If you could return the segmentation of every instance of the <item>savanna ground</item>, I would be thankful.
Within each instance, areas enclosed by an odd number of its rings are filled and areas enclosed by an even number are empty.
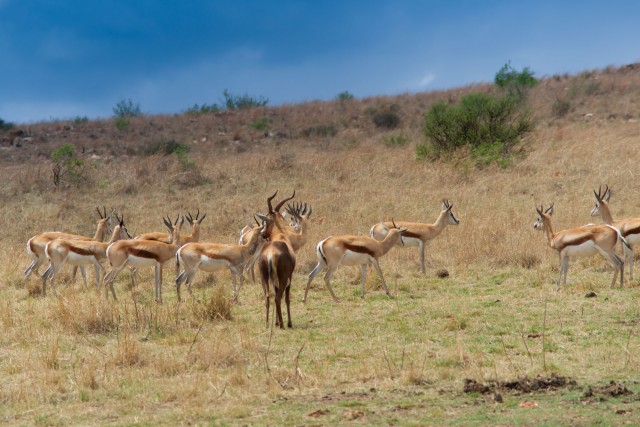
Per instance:
[[[637,147],[640,130],[640,71],[630,66],[546,79],[529,95],[537,126],[512,166],[476,168],[464,156],[446,161],[416,161],[414,147],[420,141],[421,116],[435,99],[453,99],[470,90],[493,90],[485,85],[449,92],[256,109],[251,111],[190,116],[134,118],[128,128],[117,130],[112,121],[81,122],[57,121],[18,127],[23,131],[3,140],[1,177],[0,316],[0,420],[7,425],[323,425],[346,424],[381,425],[603,425],[640,423],[639,279],[627,280],[624,288],[609,289],[612,270],[601,257],[572,262],[566,288],[557,293],[558,257],[546,244],[544,235],[533,230],[536,206],[555,202],[554,226],[557,230],[590,222],[594,188],[606,183],[614,190],[610,205],[615,217],[640,216],[640,194],[634,184],[639,173]],[[293,330],[266,327],[261,286],[246,282],[238,305],[230,304],[230,274],[197,275],[194,292],[206,303],[176,302],[171,268],[165,266],[164,305],[153,303],[151,271],[143,271],[139,287],[131,290],[126,270],[116,281],[117,303],[82,285],[80,279],[65,287],[68,275],[58,280],[57,295],[41,296],[39,278],[24,279],[26,239],[43,230],[66,230],[93,235],[95,206],[109,206],[121,211],[132,234],[162,229],[161,215],[207,211],[200,241],[235,243],[239,231],[253,213],[266,211],[266,197],[278,189],[281,197],[296,189],[297,199],[313,205],[313,217],[327,217],[310,225],[308,244],[299,252],[292,293]],[[332,280],[341,303],[332,303],[320,276],[314,281],[306,307],[300,304],[307,275],[315,265],[314,243],[331,234],[367,234],[372,224],[387,218],[435,222],[442,198],[448,198],[462,224],[448,227],[427,249],[427,275],[420,275],[416,249],[394,249],[380,261],[394,298],[387,299],[374,272],[370,269],[365,300],[360,299],[358,269],[342,267]],[[79,184],[55,190],[51,178],[50,151],[64,143],[73,143],[88,165]],[[383,130],[373,127],[368,111],[397,103],[403,121],[398,129]],[[188,156],[149,154],[148,146],[171,139],[190,147]],[[393,134],[407,137],[409,144],[385,144]],[[267,116],[269,130],[250,125]],[[556,109],[560,100],[570,107],[564,113]],[[537,391],[511,383],[541,385]]]

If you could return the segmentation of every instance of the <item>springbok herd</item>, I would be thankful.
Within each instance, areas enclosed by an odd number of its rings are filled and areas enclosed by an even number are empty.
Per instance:
[[[158,232],[146,233],[132,239],[121,216],[96,208],[99,217],[95,236],[88,237],[60,232],[46,232],[33,237],[27,241],[27,252],[34,259],[24,272],[26,277],[37,271],[46,259],[50,265],[42,275],[42,294],[46,295],[47,281],[53,286],[55,276],[66,263],[74,266],[73,277],[79,266],[86,289],[87,283],[85,266],[94,265],[97,289],[104,281],[106,298],[110,292],[116,300],[114,282],[118,274],[127,266],[131,267],[131,278],[135,285],[136,267],[153,266],[155,270],[155,300],[162,303],[162,273],[164,264],[175,260],[177,297],[181,302],[181,285],[185,283],[192,298],[191,284],[198,270],[209,272],[227,268],[231,271],[235,299],[237,299],[244,280],[244,271],[248,269],[254,281],[254,267],[257,262],[265,298],[267,326],[268,325],[270,300],[274,297],[276,312],[276,325],[285,328],[280,305],[284,295],[288,319],[287,326],[292,327],[290,308],[290,292],[292,276],[296,265],[296,254],[306,243],[312,207],[304,203],[288,204],[295,196],[295,190],[293,196],[281,200],[274,208],[272,202],[278,192],[267,198],[268,214],[254,214],[255,225],[242,228],[239,244],[223,244],[199,242],[201,224],[207,214],[179,216],[174,220],[162,218],[169,233]],[[446,226],[460,224],[447,200],[443,200],[440,214],[434,224],[394,221],[375,224],[370,231],[370,236],[341,235],[328,237],[316,244],[317,264],[308,277],[303,299],[306,303],[309,287],[315,276],[326,268],[324,280],[331,297],[337,302],[330,280],[339,265],[361,266],[362,299],[365,294],[366,266],[371,263],[377,272],[388,296],[390,295],[378,261],[395,245],[419,247],[420,272],[425,273],[425,246],[442,232]],[[629,261],[631,278],[633,279],[633,244],[640,240],[640,217],[614,221],[609,210],[611,190],[607,187],[594,192],[597,201],[590,215],[601,215],[604,225],[590,224],[557,232],[553,231],[551,221],[553,207],[536,209],[538,216],[533,228],[545,232],[549,246],[558,251],[560,260],[560,272],[557,283],[558,291],[566,278],[570,258],[588,256],[599,253],[614,266],[613,287],[620,272],[620,286],[623,287],[625,259]],[[186,218],[192,228],[191,235],[180,234]],[[617,255],[614,248],[621,241],[623,257]],[[105,274],[104,264],[108,259],[111,269]],[[116,220],[112,231],[109,231],[113,214]],[[286,203],[285,212],[279,212]]]

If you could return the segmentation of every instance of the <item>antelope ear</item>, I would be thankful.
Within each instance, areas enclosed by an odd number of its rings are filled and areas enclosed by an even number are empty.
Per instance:
[[[608,203],[610,199],[611,195],[611,191],[610,188],[607,187],[607,189],[605,193],[606,201]]]
[[[201,224],[204,220],[207,214],[208,213],[204,213],[202,217],[200,218],[199,223]]]

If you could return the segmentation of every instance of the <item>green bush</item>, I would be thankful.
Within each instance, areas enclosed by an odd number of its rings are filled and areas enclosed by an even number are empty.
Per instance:
[[[539,81],[534,77],[534,73],[527,67],[520,71],[515,70],[509,62],[501,68],[495,76],[494,81],[497,86],[507,91],[508,94],[515,97],[520,100],[526,98],[529,89],[537,85]]]
[[[215,113],[220,111],[220,107],[219,106],[215,104],[211,104],[209,105],[205,103],[199,106],[197,103],[194,106],[186,110],[187,115],[188,114],[198,114]]]
[[[134,117],[140,116],[141,112],[140,107],[138,103],[135,103],[130,99],[126,100],[122,100],[117,103],[113,108],[113,112],[115,117],[119,118]]]
[[[145,149],[145,153],[149,155],[158,154],[169,155],[173,154],[182,155],[186,155],[190,150],[188,146],[184,144],[178,142],[174,140],[167,141],[157,141],[149,143]]]
[[[311,127],[304,129],[301,133],[303,137],[331,137],[336,135],[338,131],[335,125],[331,124],[327,125],[319,125]]]
[[[51,158],[54,163],[53,170],[53,183],[56,188],[60,188],[71,185],[75,186],[79,186],[85,179],[84,173],[85,169],[85,162],[76,156],[75,151],[75,146],[71,144],[67,143],[52,151]]]
[[[425,116],[423,132],[431,143],[430,154],[437,157],[443,153],[450,153],[461,147],[468,147],[475,156],[494,158],[497,152],[502,157],[508,156],[512,147],[527,133],[534,128],[528,112],[522,108],[519,99],[511,95],[497,97],[482,93],[472,93],[462,97],[458,105],[448,105],[441,101],[432,106]],[[416,152],[417,157],[425,154],[424,148],[420,148],[420,153]]]
[[[388,135],[383,138],[383,142],[385,146],[390,147],[401,147],[405,146],[410,142],[410,138],[404,135]]]
[[[391,129],[398,127],[401,121],[399,113],[400,109],[399,104],[392,104],[388,105],[384,105],[375,107],[370,107],[365,110],[365,114],[371,116],[372,120],[376,127],[380,128]]]
[[[124,117],[118,117],[117,119],[116,117],[115,125],[118,130],[122,131],[126,131],[128,128],[130,124],[130,120],[128,118]]]
[[[337,100],[343,102],[348,101],[354,99],[354,95],[347,91],[342,91],[344,92],[340,92],[336,97]]]
[[[14,124],[10,122],[7,122],[2,119],[0,119],[0,131],[7,131],[13,128],[14,126]]]
[[[268,131],[270,128],[268,118],[264,117],[264,118],[259,119],[250,124],[250,127],[256,130],[263,131]]]
[[[435,159],[437,156],[433,147],[431,144],[423,143],[417,143],[415,148],[416,156],[416,160]]]
[[[246,94],[239,96],[230,94],[226,88],[223,93],[224,100],[224,104],[228,110],[242,110],[265,106],[268,104],[269,100],[261,96],[259,98],[255,98]]]

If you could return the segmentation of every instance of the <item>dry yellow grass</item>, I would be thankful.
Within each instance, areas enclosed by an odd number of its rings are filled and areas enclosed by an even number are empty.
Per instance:
[[[640,294],[637,280],[621,290],[608,288],[611,270],[600,257],[572,262],[566,290],[555,292],[558,256],[546,246],[544,235],[533,230],[536,206],[555,202],[554,227],[559,229],[587,223],[594,200],[592,189],[606,182],[613,190],[611,206],[615,216],[640,216],[640,195],[634,185],[637,167],[639,71],[625,69],[593,73],[601,92],[574,95],[575,110],[561,120],[550,116],[550,106],[562,86],[585,85],[583,76],[545,80],[530,96],[537,115],[537,129],[528,139],[527,156],[510,168],[475,170],[464,163],[416,162],[413,147],[386,148],[380,132],[369,125],[364,109],[383,103],[399,102],[403,113],[403,133],[420,142],[420,116],[434,99],[460,96],[458,92],[365,100],[344,105],[316,103],[209,118],[148,118],[132,131],[146,141],[171,138],[191,144],[191,167],[170,156],[109,156],[80,129],[73,133],[74,143],[103,154],[88,187],[57,192],[49,187],[48,162],[23,153],[14,155],[32,162],[1,167],[0,226],[3,231],[0,252],[0,376],[0,420],[5,424],[67,425],[72,424],[249,424],[443,424],[582,424],[639,421],[632,399],[582,405],[579,390],[533,396],[545,409],[533,417],[517,405],[528,397],[506,396],[504,405],[461,392],[463,378],[504,379],[555,372],[575,378],[580,385],[625,380],[638,396],[638,386],[632,383],[640,368],[637,301]],[[200,275],[193,289],[206,304],[176,303],[171,268],[165,267],[165,305],[152,302],[152,272],[142,271],[139,288],[129,290],[127,273],[117,279],[119,302],[105,301],[102,293],[83,289],[80,280],[66,287],[60,277],[57,296],[40,297],[37,278],[23,279],[26,240],[37,232],[60,229],[93,235],[92,208],[104,205],[122,211],[132,234],[162,229],[161,215],[199,209],[206,212],[201,241],[236,242],[239,230],[256,211],[266,211],[266,198],[277,188],[283,196],[296,189],[297,199],[313,205],[314,216],[326,216],[325,223],[311,225],[309,243],[300,251],[293,283],[293,331],[265,330],[261,286],[244,285],[239,305],[227,305],[231,292],[229,274]],[[366,301],[359,299],[357,268],[341,268],[334,277],[334,288],[343,303],[333,305],[321,279],[315,281],[306,306],[300,303],[306,276],[315,265],[314,243],[331,234],[367,234],[372,224],[385,219],[435,222],[443,197],[452,202],[461,225],[447,228],[427,249],[427,276],[420,275],[416,248],[393,250],[380,262],[395,299],[387,300],[375,275],[370,275]],[[268,114],[275,132],[296,132],[312,125],[334,121],[342,126],[336,136],[309,140],[296,137],[276,139],[253,134],[246,124]],[[57,124],[39,124],[29,130],[37,136]],[[249,143],[228,141],[241,128]],[[193,187],[193,175],[205,177],[210,182]],[[133,151],[135,137],[128,133],[121,137]],[[120,152],[117,133],[108,150]],[[448,278],[435,277],[442,268],[451,273]],[[598,297],[583,298],[592,289]],[[618,407],[632,412],[616,415]]]

